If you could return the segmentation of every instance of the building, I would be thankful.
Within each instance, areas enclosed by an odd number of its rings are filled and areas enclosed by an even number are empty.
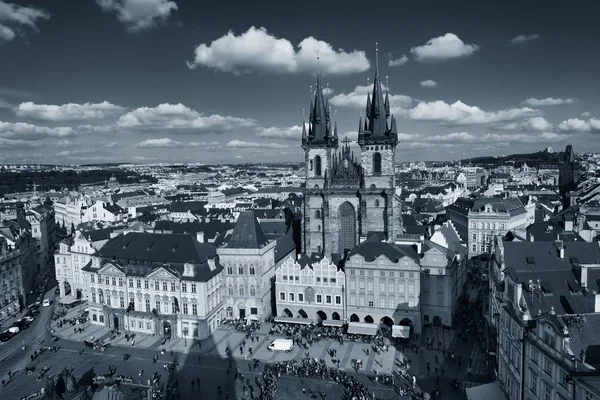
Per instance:
[[[323,95],[320,75],[317,76],[316,90],[311,101],[308,124],[303,124],[302,145],[305,153],[306,179],[301,240],[303,254],[315,254],[332,259],[354,248],[368,232],[383,232],[386,237],[391,239],[402,233],[400,216],[401,212],[400,200],[395,194],[395,151],[398,140],[396,121],[390,110],[389,93],[383,93],[377,66],[372,95],[368,94],[365,121],[359,120],[358,144],[360,148],[360,162],[351,149],[348,140],[344,142],[340,153],[336,123],[331,121],[328,101]]]
[[[102,221],[112,223],[120,223],[128,221],[128,211],[116,204],[112,204],[101,200],[98,200],[82,211],[81,222]]]
[[[575,154],[572,145],[568,144],[564,152],[559,154],[559,187],[562,189],[577,182],[578,178],[578,168],[575,159]]]
[[[535,211],[534,204],[530,209],[530,213],[518,198],[499,198],[491,197],[475,199],[461,198],[446,209],[446,214],[453,223],[463,241],[467,242],[468,256],[471,257],[488,252],[492,237],[498,234],[504,235],[510,230],[525,237],[525,230],[530,217]]]
[[[345,283],[344,272],[340,269],[330,259],[317,257],[311,258],[307,255],[302,255],[296,259],[292,256],[288,256],[276,270],[275,280],[276,292],[276,310],[280,321],[294,321],[290,318],[299,319],[306,322],[341,321],[347,320],[345,305],[344,287]]]
[[[597,334],[600,324],[600,263],[600,247],[598,243],[575,242],[503,242],[500,237],[495,237],[492,255],[489,265],[490,293],[486,318],[490,325],[490,336],[494,345],[491,352],[497,361],[493,364],[502,387],[510,400],[565,399],[595,399],[599,392],[583,380],[576,382],[579,377],[597,373],[600,362],[597,349],[600,345],[600,339]]]
[[[54,209],[56,225],[64,228],[68,233],[72,233],[72,228],[78,226],[82,221],[82,215],[88,204],[88,200],[82,196],[77,194],[75,195],[70,194],[58,199],[54,203]]]
[[[483,185],[485,177],[484,169],[479,167],[463,167],[463,171],[465,174],[465,181],[467,190],[471,190],[471,191],[475,190]]]
[[[295,253],[295,245],[292,239],[286,236],[282,236],[275,240],[269,240],[265,235],[257,219],[252,211],[241,212],[229,238],[226,238],[227,243],[217,250],[221,263],[225,266],[222,279],[222,284],[225,289],[223,296],[223,304],[227,319],[242,319],[249,318],[261,320],[273,314],[271,299],[274,286],[273,281],[277,267],[282,263],[284,258]]]
[[[91,323],[105,326],[112,329],[161,335],[182,338],[205,339],[216,329],[225,316],[222,305],[221,276],[222,267],[214,245],[197,242],[195,235],[143,233],[132,232],[113,238],[91,256],[91,261],[83,268],[84,280],[89,287],[89,310]]]
[[[30,225],[32,238],[37,242],[38,253],[37,258],[39,262],[41,270],[43,270],[50,265],[53,260],[55,235],[55,219],[54,212],[51,201],[48,198],[44,204],[28,210],[26,212],[26,218]]]
[[[346,292],[348,321],[351,323],[362,322],[378,327],[381,323],[389,326],[398,325],[411,327],[412,333],[420,333],[422,324],[420,307],[421,273],[419,262],[421,251],[421,245],[401,245],[378,240],[377,235],[373,235],[370,239],[363,242],[349,252],[345,266],[347,286]]]
[[[0,233],[0,282],[2,283],[0,286],[0,321],[11,315],[15,314],[21,310],[23,306],[24,291],[22,270],[21,263],[21,252],[16,248],[10,245],[7,239]]]

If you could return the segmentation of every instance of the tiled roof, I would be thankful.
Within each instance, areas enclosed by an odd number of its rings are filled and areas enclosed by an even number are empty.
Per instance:
[[[600,313],[587,313],[589,314],[574,316],[557,316],[563,326],[567,327],[569,335],[569,348],[576,359],[581,359],[581,355],[585,355],[585,362],[591,364],[597,368],[600,364],[599,352],[600,344],[600,337],[597,332],[600,332]]]
[[[116,226],[100,229],[94,229],[86,231],[82,229],[82,233],[89,241],[94,242],[110,239],[110,235],[115,231],[125,229],[125,226]]]
[[[189,211],[195,214],[206,215],[206,210],[205,205],[209,203],[205,201],[177,201],[171,203],[170,208],[170,212],[182,212],[184,213]]]
[[[202,221],[184,222],[176,222],[161,220],[163,221],[156,221],[154,228],[154,232],[161,232],[193,234],[200,232],[204,232],[204,236],[205,240],[212,239],[219,234],[224,235],[227,230],[232,229],[236,224],[232,222],[212,221],[206,222]]]
[[[349,258],[357,254],[362,256],[367,262],[371,262],[380,256],[383,255],[392,262],[397,263],[401,258],[408,257],[415,261],[419,261],[419,256],[411,245],[398,245],[393,243],[372,241],[364,241],[349,252],[347,257]]]
[[[227,245],[228,248],[249,249],[258,249],[264,247],[269,241],[265,236],[261,227],[253,212],[251,211],[245,211],[240,213],[231,237]]]
[[[484,198],[480,198],[476,200],[471,208],[472,212],[480,212],[484,210],[486,205],[489,204],[491,205],[494,212],[508,212],[512,216],[527,213],[521,201],[517,198],[510,198],[506,199],[491,197],[486,197]]]
[[[275,250],[275,263],[279,262],[282,259],[290,254],[294,254],[296,246],[293,240],[288,236],[282,236],[277,239]]]

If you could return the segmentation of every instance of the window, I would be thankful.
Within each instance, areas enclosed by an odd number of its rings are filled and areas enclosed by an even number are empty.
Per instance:
[[[321,282],[321,277],[316,277],[316,282],[319,283]]]
[[[350,271],[350,275],[355,275],[355,270],[353,269],[351,270]]]
[[[477,234],[475,233],[472,234],[472,239],[473,241],[477,241]]]
[[[92,293],[92,303],[96,303],[96,293]]]
[[[160,300],[156,300],[155,305],[155,307],[158,313],[162,312],[161,311],[161,304]]]
[[[162,285],[162,289],[163,291],[167,291],[168,289],[168,284],[167,282],[163,282]]]
[[[385,277],[386,275],[385,276],[385,271],[381,271],[380,274],[381,277]]]
[[[390,294],[393,294],[394,292],[394,284],[395,283],[392,282],[388,283],[388,290]]]
[[[559,378],[558,380],[560,385],[566,388],[567,386],[567,374],[564,370],[560,369],[559,372]]]
[[[122,296],[120,296],[120,308],[125,308],[124,305],[124,297]]]
[[[553,364],[549,358],[545,356],[544,361],[544,371],[549,375],[552,377],[552,372]]]
[[[176,286],[175,282],[171,282],[171,290],[172,292],[176,291]]]
[[[249,274],[251,275],[255,275],[255,269],[254,267],[250,267],[249,270]]]
[[[328,278],[326,277],[323,278],[323,283],[327,283],[328,282]]]
[[[478,223],[474,222],[471,224],[471,228],[476,229],[477,228],[477,224]]]
[[[303,302],[304,296],[304,294],[302,293],[298,293],[298,302]]]
[[[540,363],[539,362],[539,352],[537,349],[533,348],[532,347],[531,358],[532,362],[536,364]]]
[[[381,158],[382,158],[380,153],[377,152],[373,154],[373,173],[376,174],[381,174],[382,170],[382,162]]]
[[[188,313],[188,305],[187,303],[183,303],[183,313],[187,315]]]
[[[445,275],[445,273],[444,269],[438,269],[438,274],[441,275]]]
[[[543,386],[544,390],[543,395],[543,400],[552,400],[552,388],[548,383],[544,382],[543,381]]]
[[[91,274],[90,277],[90,281],[91,283],[95,283],[95,278],[94,274]]]
[[[369,298],[368,302],[368,306],[371,307],[375,306],[374,305],[374,302],[372,298]]]
[[[475,252],[477,248],[476,244],[473,244],[472,247],[472,251],[474,251]]]
[[[322,295],[320,294],[319,293],[316,297],[316,302],[318,303],[322,303]]]
[[[233,267],[229,266],[227,268],[227,274],[232,275],[233,273]]]
[[[335,304],[337,305],[341,305],[341,297],[340,295],[336,295],[335,298]]]
[[[97,320],[97,316],[98,315],[94,314],[92,316],[93,321],[96,322]]]
[[[191,293],[196,293],[196,283],[192,283],[191,286]]]
[[[241,285],[239,287],[239,294],[240,296],[244,296],[244,287],[245,286]]]
[[[280,299],[281,301],[285,301],[286,300],[286,296],[284,292],[280,292]]]
[[[397,291],[401,294],[404,294],[404,283],[400,283],[398,287],[399,290]]]
[[[151,308],[150,299],[146,299],[145,302],[145,309],[147,313],[151,312]]]
[[[102,315],[99,315],[99,321],[100,323],[104,323],[104,315],[100,314]]]
[[[321,212],[320,210],[316,210],[315,213],[315,218],[320,219],[321,217]]]
[[[369,292],[372,292],[373,290],[373,286],[374,286],[372,281],[368,281],[367,284],[367,288]]]
[[[250,296],[256,296],[256,291],[254,286],[251,286],[250,289]]]
[[[108,285],[110,284],[110,278],[111,277],[107,276],[105,278],[105,284]]]
[[[332,296],[330,295],[326,295],[326,304],[331,304],[332,302]]]
[[[356,300],[355,296],[351,296],[350,299],[350,305],[355,306],[356,304]]]
[[[160,290],[160,285],[159,281],[155,281],[154,284],[155,282],[155,290],[158,291]]]
[[[234,295],[234,291],[233,286],[229,285],[228,290],[228,292],[229,296],[233,296]]]
[[[359,306],[365,306],[365,298],[362,296],[360,296],[359,299]]]
[[[295,295],[294,293],[289,293],[288,296],[289,301],[292,302],[294,301]]]
[[[192,304],[192,313],[194,316],[198,315],[198,309],[197,304]]]
[[[123,287],[123,278],[119,277],[118,280],[118,285],[119,287]]]
[[[595,394],[591,392],[586,389],[585,392],[585,400],[597,400],[598,398]]]
[[[136,284],[137,288],[141,288],[141,279],[137,279],[136,282]]]
[[[360,270],[359,273],[360,276],[364,276],[364,270]]]
[[[363,281],[359,281],[359,290],[364,291],[365,289],[365,282]]]
[[[409,278],[414,278],[414,273],[412,272],[410,273],[409,274]]]
[[[535,374],[531,369],[530,372],[530,391],[531,389],[532,393],[537,394],[538,378],[537,374]]]
[[[386,308],[386,299],[384,298],[380,298],[380,308]]]
[[[350,282],[350,290],[354,291],[355,289],[355,282],[356,281],[352,280]]]
[[[391,298],[388,300],[389,304],[389,308],[391,309],[395,309],[396,307],[395,300],[392,298]]]
[[[112,277],[112,285],[115,286],[116,286],[116,277]]]
[[[410,295],[414,294],[414,284],[410,283],[408,286],[408,292]]]
[[[183,282],[181,284],[181,288],[182,292],[185,292],[183,293],[187,292],[187,283]]]
[[[321,157],[317,155],[314,160],[315,162],[315,176],[321,176],[322,172],[321,163]]]
[[[373,271],[371,270],[368,271],[368,276],[372,276],[371,277],[373,276]]]

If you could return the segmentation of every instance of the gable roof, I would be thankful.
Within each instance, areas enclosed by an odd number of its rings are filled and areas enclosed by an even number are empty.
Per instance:
[[[264,233],[257,219],[252,211],[245,211],[240,213],[230,239],[226,247],[230,248],[245,249],[259,249],[265,246],[269,242]]]
[[[348,259],[357,254],[362,256],[367,262],[371,262],[380,256],[383,255],[392,262],[397,263],[401,258],[408,257],[414,261],[418,261],[420,257],[412,246],[408,245],[399,245],[392,243],[377,241],[370,241],[368,240],[361,243],[348,253]]]

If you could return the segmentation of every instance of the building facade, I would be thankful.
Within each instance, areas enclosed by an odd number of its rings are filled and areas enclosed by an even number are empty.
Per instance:
[[[116,330],[147,333],[182,338],[205,339],[215,330],[223,319],[221,273],[223,269],[214,245],[198,243],[193,235],[180,234],[128,233],[110,240],[91,257],[91,261],[82,269],[89,289],[90,322]]]
[[[275,279],[277,316],[305,319],[315,322],[330,320],[343,321],[347,319],[345,307],[344,288],[345,283],[344,272],[327,258],[313,259],[306,255],[302,255],[296,259],[292,256],[287,257],[276,270]]]

